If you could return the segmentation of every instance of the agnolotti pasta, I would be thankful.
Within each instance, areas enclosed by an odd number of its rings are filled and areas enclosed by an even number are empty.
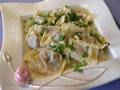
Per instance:
[[[38,11],[34,17],[26,18],[23,22],[25,42],[25,47],[28,49],[24,52],[26,53],[24,57],[23,63],[27,65],[29,69],[32,73],[37,74],[42,77],[50,76],[51,75],[63,73],[66,71],[71,69],[75,71],[79,71],[80,68],[88,65],[95,64],[96,64],[101,61],[106,60],[110,57],[106,54],[106,47],[107,49],[109,44],[108,42],[98,31],[95,26],[94,21],[94,16],[84,8],[72,6],[64,6],[63,8],[55,10],[49,11]]]

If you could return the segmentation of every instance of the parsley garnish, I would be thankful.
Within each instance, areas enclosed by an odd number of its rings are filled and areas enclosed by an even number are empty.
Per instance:
[[[63,41],[65,37],[65,35],[60,35],[59,37],[59,41]]]
[[[100,40],[100,34],[97,32],[93,33],[90,33],[90,35],[94,37],[101,43],[103,42]]]
[[[35,25],[35,21],[33,17],[30,17],[27,21],[29,27],[30,27],[34,25]]]
[[[80,67],[86,66],[88,64],[84,61],[81,61],[81,62],[77,64],[74,66],[73,65],[73,70],[77,72],[83,72],[83,69]]]
[[[71,21],[75,21],[79,20],[79,18],[76,14],[75,12],[71,11],[71,13],[68,12],[67,15],[69,20]]]
[[[82,57],[84,57],[82,58],[88,57],[88,52],[85,52]]]
[[[40,16],[44,17],[48,17],[49,16],[49,12],[45,11],[47,12],[44,12],[40,13]]]
[[[76,50],[74,46],[73,47],[73,43],[69,44],[68,44],[65,46],[71,50],[71,51],[75,51]]]
[[[64,50],[65,46],[63,44],[60,44],[56,45],[49,45],[49,48],[53,49],[54,51],[63,55],[64,54]]]

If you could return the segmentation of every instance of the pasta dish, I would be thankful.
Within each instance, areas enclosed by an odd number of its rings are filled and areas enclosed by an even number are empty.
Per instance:
[[[107,60],[108,60],[109,56],[107,54],[108,47],[109,43],[108,42],[98,31],[94,23],[94,21],[95,17],[86,9],[79,7],[71,6],[67,6],[67,5],[62,8],[54,10],[48,11],[39,11],[32,17],[27,18],[23,20],[23,24],[24,42],[25,52],[24,59],[22,63],[22,64],[26,65],[30,72],[30,73],[38,75],[40,79],[41,78],[47,77],[52,75],[59,74],[66,72],[68,70],[72,70],[74,71],[81,72],[83,67],[88,66],[86,65],[96,64],[102,61]]]

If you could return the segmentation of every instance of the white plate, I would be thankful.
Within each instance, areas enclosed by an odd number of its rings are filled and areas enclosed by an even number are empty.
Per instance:
[[[59,8],[65,5],[75,5],[80,6],[86,8],[92,13],[96,15],[95,23],[100,33],[106,37],[110,43],[110,48],[111,56],[112,54],[111,60],[96,65],[96,67],[105,67],[109,69],[100,77],[96,79],[89,83],[82,85],[74,87],[66,87],[58,88],[60,87],[52,88],[42,88],[45,90],[69,90],[76,90],[85,89],[97,86],[109,82],[118,78],[120,78],[120,55],[119,50],[120,52],[120,39],[119,41],[120,36],[120,32],[116,25],[112,16],[110,12],[106,6],[103,0],[58,0],[47,0],[37,3],[31,3],[27,4],[23,3],[11,3],[1,4],[2,17],[3,25],[3,41],[1,53],[4,51],[8,52],[13,59],[12,62],[14,64],[15,68],[20,64],[22,59],[23,59],[23,39],[22,35],[21,18],[23,16],[34,15],[34,14],[38,9],[45,10],[49,10]],[[7,63],[0,60],[1,64],[0,65],[0,84],[1,90],[30,90],[33,88],[22,88],[16,85],[13,78],[13,74],[7,65]],[[95,70],[91,71],[87,71],[87,77],[88,77],[93,73],[100,73],[105,70],[99,69],[99,70],[95,72]],[[58,82],[64,83],[66,83],[62,81],[60,81]],[[69,81],[73,83],[75,82],[71,81]]]

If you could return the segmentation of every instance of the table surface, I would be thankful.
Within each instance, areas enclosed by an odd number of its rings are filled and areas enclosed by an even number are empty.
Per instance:
[[[116,22],[116,23],[120,29],[120,0],[104,0],[105,2],[108,6]],[[104,85],[90,89],[91,90],[120,90],[120,79],[113,81]],[[42,0],[0,0],[0,3],[13,2],[25,2],[25,3],[29,2],[33,3],[34,2],[38,2]],[[2,35],[3,37],[2,32],[2,27],[1,14],[0,15],[0,46],[1,48],[2,39]]]

